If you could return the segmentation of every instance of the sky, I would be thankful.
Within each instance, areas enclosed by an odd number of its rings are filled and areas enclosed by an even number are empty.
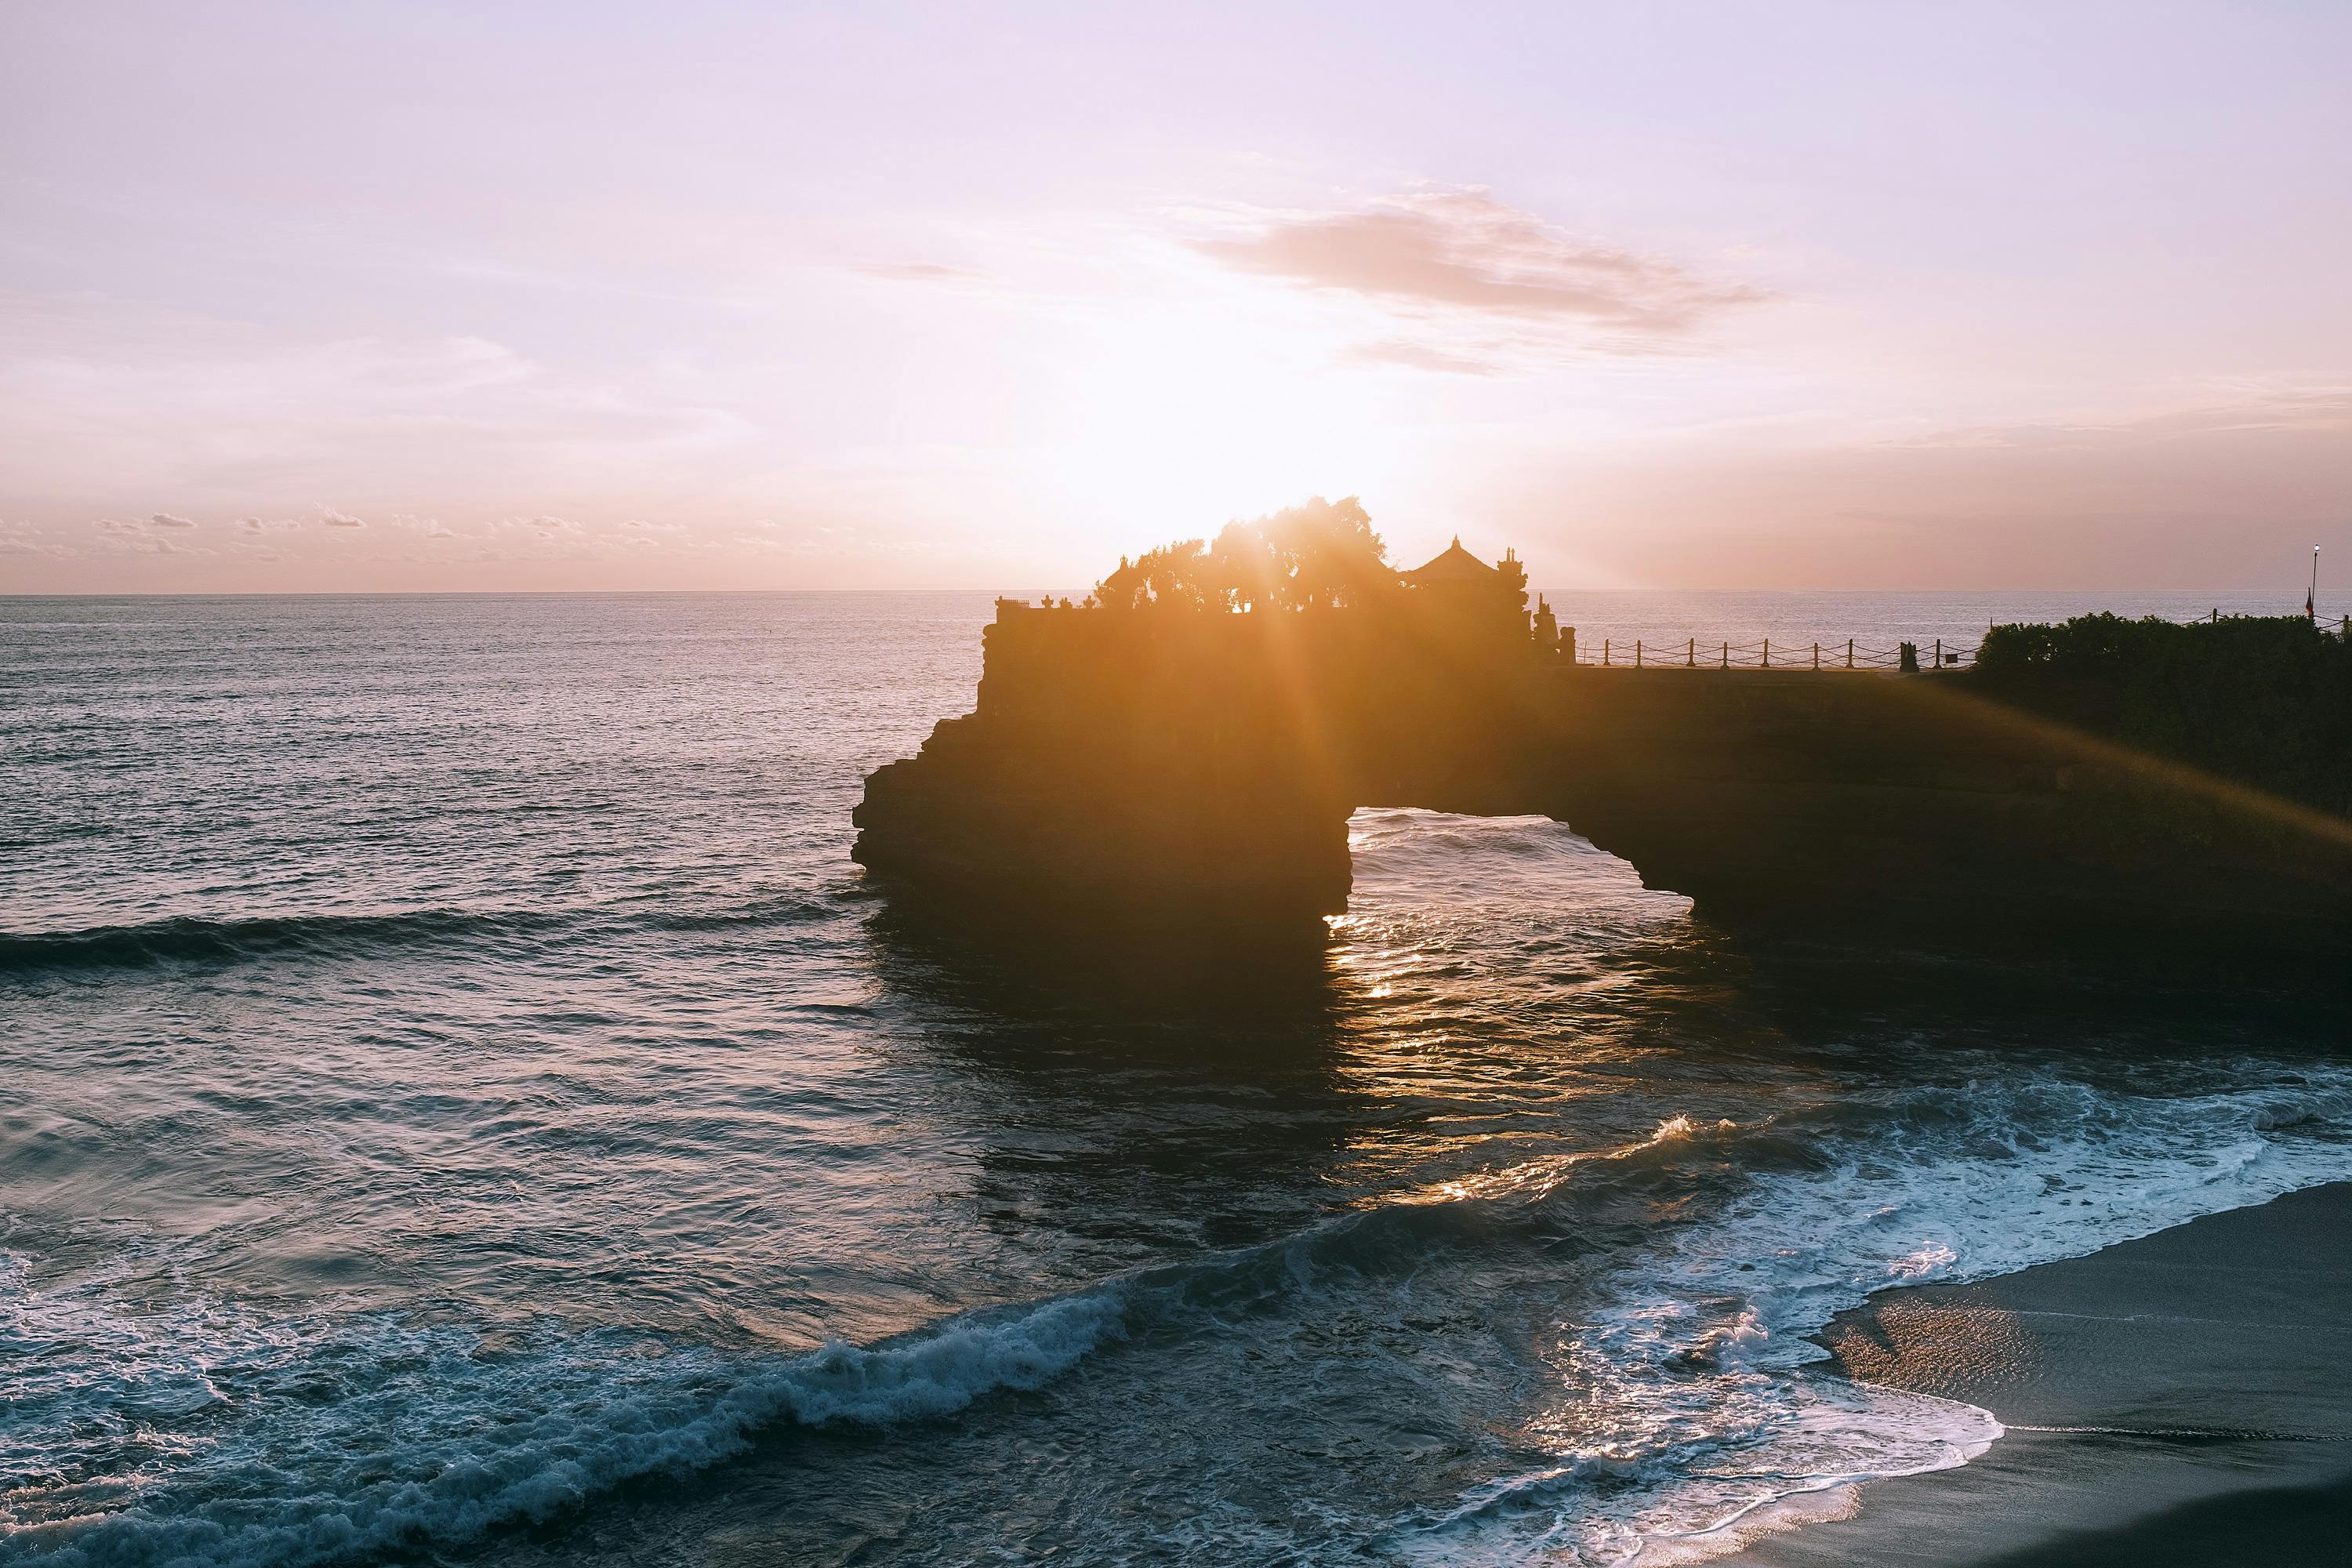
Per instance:
[[[2273,585],[2297,608],[2314,543],[2352,570],[2352,5],[1154,5],[400,4],[12,0],[0,9],[0,593],[1083,586],[1129,553],[1318,496],[1359,495],[1399,558],[1515,546],[1543,584],[1678,588],[2249,588]]]

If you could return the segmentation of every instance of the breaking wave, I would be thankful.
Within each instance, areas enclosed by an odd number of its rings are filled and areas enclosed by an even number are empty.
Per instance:
[[[1760,1531],[1788,1527],[1850,1507],[1852,1488],[1874,1479],[1964,1465],[2002,1435],[1999,1422],[1976,1407],[1808,1372],[1830,1354],[1817,1338],[1835,1315],[1893,1286],[1979,1279],[2092,1252],[2216,1212],[2258,1204],[2315,1183],[2352,1178],[2352,1072],[2284,1073],[2247,1063],[2242,1089],[2174,1096],[2119,1094],[2065,1080],[1979,1081],[1874,1090],[1747,1124],[1670,1120],[1634,1157],[1653,1167],[1742,1172],[1723,1205],[1701,1224],[1662,1227],[1656,1242],[1600,1279],[1553,1358],[1563,1387],[1578,1394],[1531,1419],[1522,1439],[1544,1462],[1480,1487],[1399,1536],[1409,1556],[1451,1562],[1503,1560],[1533,1544],[1591,1563],[1692,1561],[1737,1549]],[[1512,1183],[1540,1191],[1564,1171],[1513,1172]]]
[[[207,1563],[251,1566],[308,1564],[467,1541],[501,1523],[545,1520],[640,1477],[692,1473],[744,1452],[762,1430],[781,1426],[884,1425],[950,1415],[995,1389],[1036,1389],[1122,1331],[1123,1295],[1112,1288],[1007,1311],[974,1314],[875,1348],[839,1344],[763,1364],[619,1331],[575,1339],[551,1329],[509,1338],[378,1318],[325,1333],[201,1300],[160,1317],[119,1313],[79,1293],[46,1294],[26,1286],[24,1258],[9,1258],[0,1279],[14,1320],[0,1337],[32,1357],[68,1346],[108,1368],[101,1378],[39,1373],[13,1403],[24,1437],[0,1443],[8,1479],[0,1499],[0,1561],[61,1564]],[[145,1429],[156,1458],[195,1463],[202,1486],[148,1488],[128,1481],[97,1452]],[[241,1406],[269,1415],[216,1437],[205,1430]]]

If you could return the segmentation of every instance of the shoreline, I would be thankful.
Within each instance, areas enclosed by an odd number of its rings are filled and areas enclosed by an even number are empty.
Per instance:
[[[1765,1568],[1898,1565],[1902,1568],[2088,1568],[2326,1561],[2352,1531],[2352,1183],[2331,1183],[2201,1218],[2095,1253],[1970,1284],[1897,1287],[1838,1317],[1822,1337],[1845,1376],[1981,1406],[2001,1420],[2007,1434],[1968,1465],[1862,1485],[1843,1514],[1756,1536],[1716,1563]]]

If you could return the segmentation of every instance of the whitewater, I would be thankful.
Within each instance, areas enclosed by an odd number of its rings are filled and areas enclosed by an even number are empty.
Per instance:
[[[2002,1435],[1985,1411],[1837,1377],[1816,1336],[1876,1289],[2003,1274],[2352,1173],[2352,1084],[2325,1019],[1837,960],[1765,967],[1559,823],[1366,811],[1355,822],[1358,896],[1316,961],[1201,977],[1148,963],[1057,963],[902,923],[846,864],[846,816],[861,774],[969,702],[982,595],[407,600],[5,601],[0,1039],[0,1562],[300,1564],[409,1559],[953,1562],[1002,1552],[1109,1562],[1672,1563],[1852,1508],[1868,1480],[1967,1463]]]

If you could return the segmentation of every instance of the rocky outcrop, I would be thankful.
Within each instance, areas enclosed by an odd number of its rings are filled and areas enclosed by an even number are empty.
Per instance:
[[[938,900],[1089,921],[1294,930],[1345,910],[1350,879],[1346,819],[1363,799],[1399,793],[1473,811],[1502,803],[1496,791],[1521,770],[1505,762],[1498,719],[1515,708],[1500,677],[1531,678],[1532,665],[1489,642],[1430,635],[1342,611],[1243,615],[1006,607],[988,629],[977,710],[939,724],[919,755],[874,773],[856,815],[856,859],[904,892]]]
[[[854,855],[887,887],[990,918],[1299,931],[1344,909],[1349,882],[1346,817],[1361,805],[1556,817],[1633,864],[1650,885],[1689,894],[1706,919],[1739,930],[1891,942],[1908,947],[2128,943],[2161,936],[2340,957],[2352,951],[2352,824],[2172,763],[1974,694],[1965,676],[1579,668],[1509,630],[1338,611],[1249,615],[1006,607],[989,631],[977,710],[940,723],[919,754],[869,777]]]

